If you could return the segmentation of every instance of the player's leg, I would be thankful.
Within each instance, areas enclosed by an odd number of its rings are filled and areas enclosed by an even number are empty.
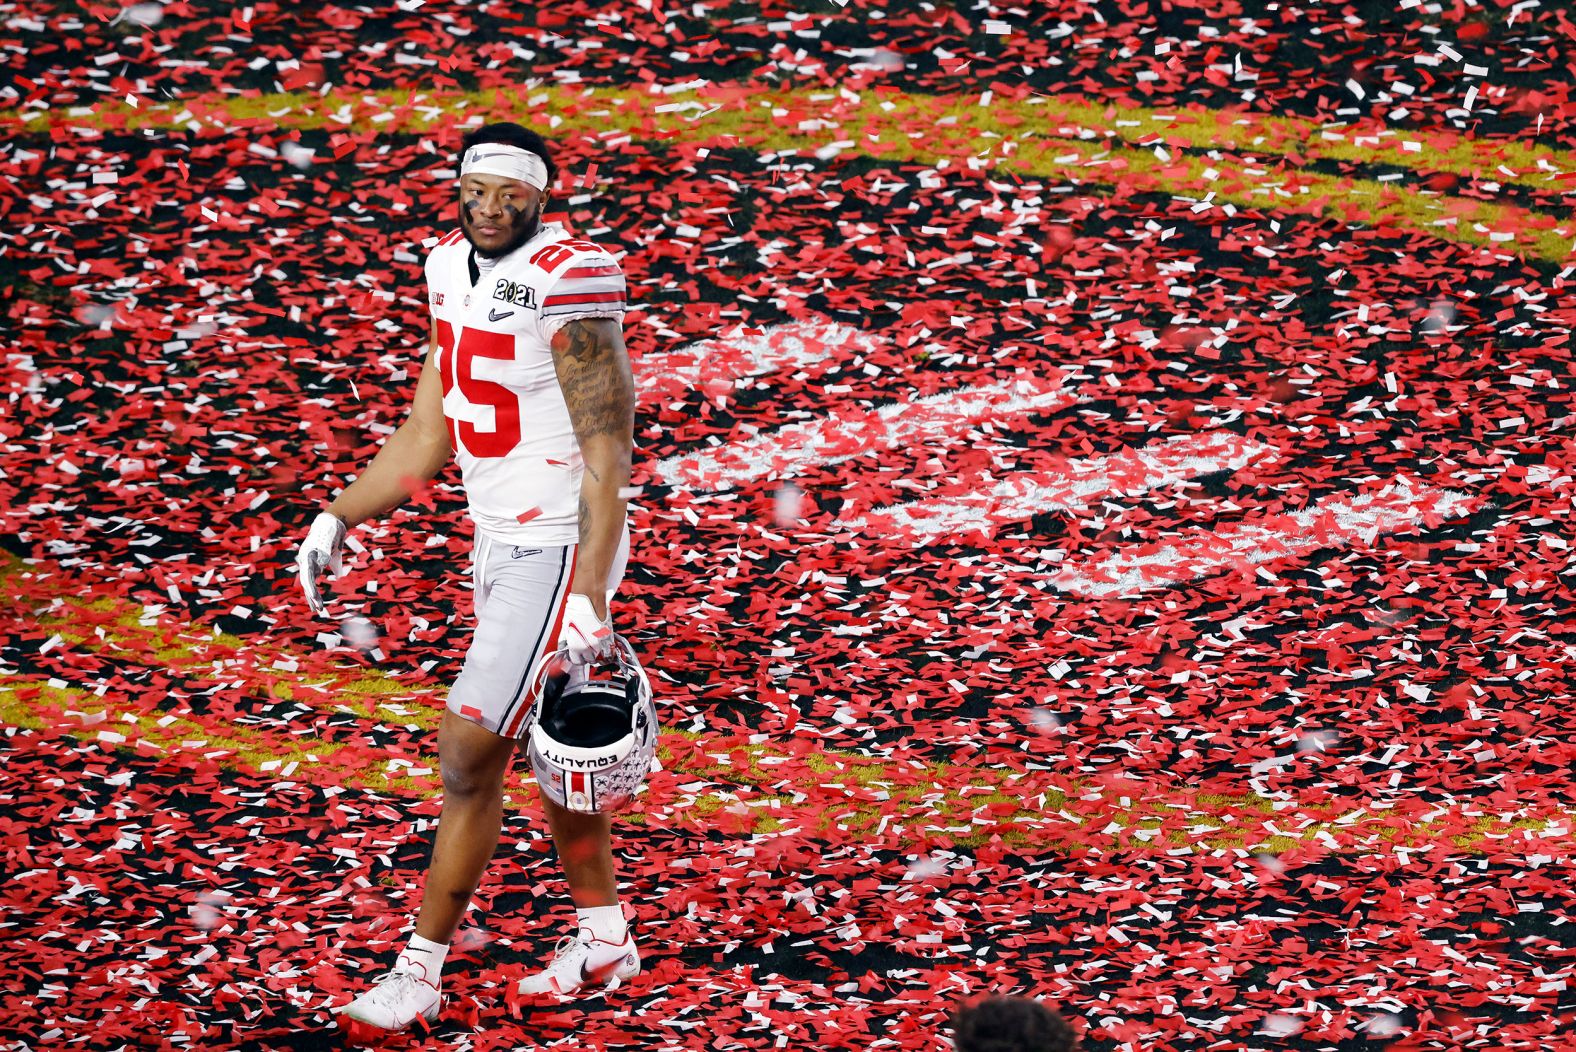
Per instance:
[[[351,1019],[387,1030],[403,1030],[419,1017],[432,1021],[442,1005],[441,977],[451,939],[494,852],[501,832],[503,783],[516,743],[452,713],[445,711],[437,740],[444,796],[415,933],[390,970],[367,991],[338,1011]]]
[[[369,990],[341,1010],[347,1017],[388,1030],[402,1030],[419,1017],[432,1021],[442,1005],[441,977],[451,939],[494,852],[501,832],[503,783],[516,743],[451,712],[444,713],[437,740],[444,796],[415,933],[397,959],[394,967]]]
[[[479,537],[475,556],[477,625],[460,675],[450,691],[438,743],[444,798],[416,930],[392,970],[369,991],[340,1010],[344,1015],[387,1029],[402,1029],[419,1017],[434,1018],[441,1003],[441,976],[450,941],[495,850],[501,828],[503,784],[528,706],[529,674],[533,665],[552,645],[573,572],[571,548],[528,549],[496,542],[484,535]]]
[[[438,734],[438,749],[444,796],[416,930],[420,938],[445,945],[450,942],[493,855],[501,832],[503,785],[516,744],[516,740],[500,736],[471,721],[446,711]]]
[[[611,845],[611,816],[604,814],[583,814],[570,811],[543,794],[542,800],[555,846],[574,903],[578,910],[605,910],[617,907],[618,899]],[[611,615],[611,599],[622,579],[627,564],[630,542],[627,524],[609,573],[609,607]],[[623,928],[622,913],[619,908],[616,929],[621,939]]]
[[[590,815],[568,811],[544,795],[542,799],[554,843],[575,906],[580,909],[616,906],[618,900],[611,845],[611,817],[604,814]]]
[[[551,651],[559,628],[573,570],[573,550],[566,548],[527,549],[495,542],[485,563],[486,595],[463,670],[451,690],[439,735],[439,757],[444,789],[444,798],[416,934],[425,939],[447,943],[452,937],[495,850],[501,829],[503,783],[534,698],[529,677],[540,659]]]
[[[617,897],[616,878],[611,848],[611,820],[609,815],[571,812],[544,795],[543,800],[554,842],[577,913],[577,933],[561,940],[552,962],[543,970],[525,978],[518,984],[519,993],[565,996],[585,990],[612,989],[640,972],[640,957]]]
[[[550,967],[521,981],[520,993],[571,994],[583,986],[614,986],[639,972],[639,956],[619,902],[611,840],[611,815],[571,812],[543,793],[541,797],[554,843],[577,914],[578,929],[572,942],[563,944]],[[610,574],[610,592],[621,581],[627,560],[629,541],[627,529]]]

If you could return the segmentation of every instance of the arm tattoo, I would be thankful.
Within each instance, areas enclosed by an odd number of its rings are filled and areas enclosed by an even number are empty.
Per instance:
[[[577,438],[582,442],[600,435],[625,436],[633,443],[634,393],[632,376],[618,323],[610,319],[587,319],[568,323],[553,338],[552,347],[556,372]]]
[[[590,523],[591,513],[589,504],[583,494],[579,497],[578,506],[578,524],[579,544],[584,545],[590,531]]]
[[[564,344],[562,351],[575,361],[583,363],[597,358],[602,349],[598,338],[599,334],[590,322],[584,321],[573,321],[566,324],[560,331]]]

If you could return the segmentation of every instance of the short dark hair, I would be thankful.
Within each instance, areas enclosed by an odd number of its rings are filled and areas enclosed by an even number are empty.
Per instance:
[[[459,156],[461,166],[465,152],[474,145],[489,143],[500,143],[514,146],[535,153],[544,161],[547,171],[547,189],[551,189],[555,182],[558,169],[552,158],[549,145],[539,134],[514,122],[500,122],[482,126],[466,134],[462,140]]]
[[[1078,1041],[1072,1027],[1059,1014],[1033,999],[1018,997],[991,997],[959,1009],[952,1019],[956,1052],[1075,1052]]]

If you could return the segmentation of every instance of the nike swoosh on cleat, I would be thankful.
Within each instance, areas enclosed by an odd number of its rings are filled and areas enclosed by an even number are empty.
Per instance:
[[[489,320],[492,322],[497,322],[512,316],[515,312],[511,311],[500,313],[493,309],[489,311]]]
[[[596,969],[588,969],[583,961],[580,980],[581,985],[592,984],[599,985],[604,984],[618,968],[622,964],[630,959],[626,956],[621,958],[616,958],[607,964]]]

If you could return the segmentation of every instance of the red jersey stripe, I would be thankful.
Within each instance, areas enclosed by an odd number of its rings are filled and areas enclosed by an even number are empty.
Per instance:
[[[564,294],[547,297],[543,303],[543,309],[553,306],[602,302],[610,302],[621,303],[625,298],[623,290],[575,294]]]
[[[600,266],[586,267],[569,270],[562,276],[562,280],[568,280],[597,277],[609,277],[622,275],[617,265],[604,265]]]

